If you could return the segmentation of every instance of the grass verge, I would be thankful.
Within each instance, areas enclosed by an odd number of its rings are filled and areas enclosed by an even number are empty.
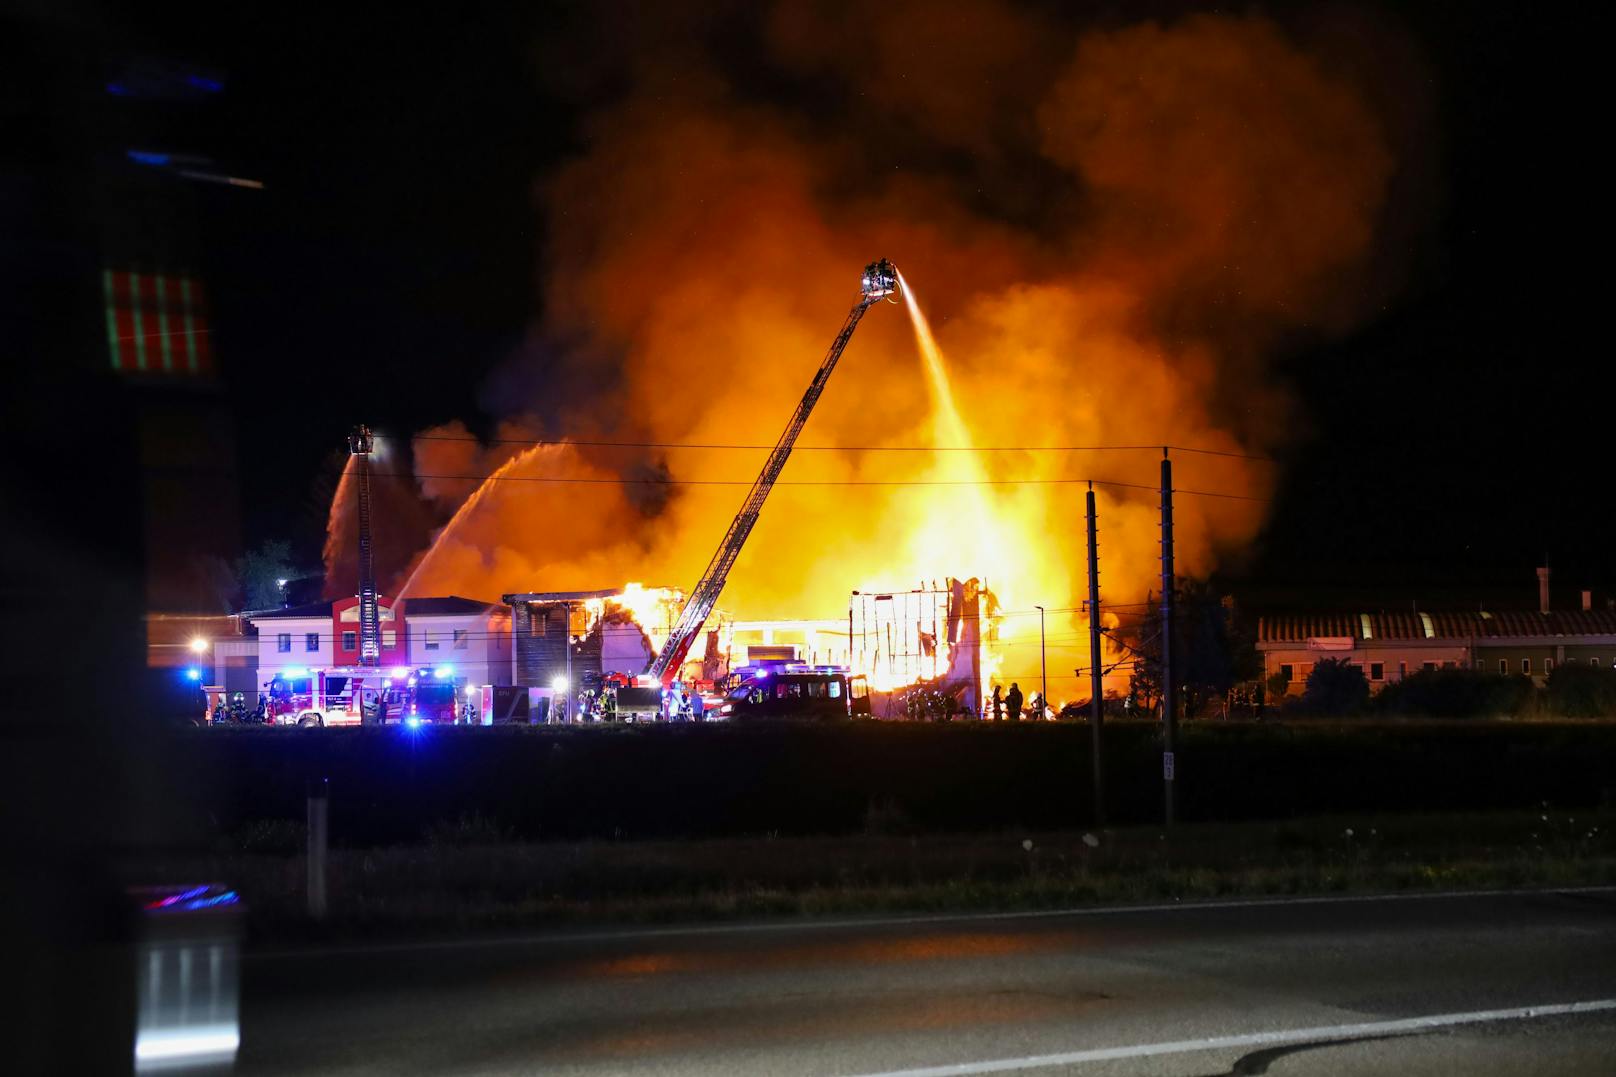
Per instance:
[[[452,934],[586,924],[634,924],[741,918],[1028,909],[1231,897],[1616,883],[1616,812],[1571,813],[1545,808],[1532,812],[1315,818],[1274,823],[1210,824],[1072,832],[929,835],[879,832],[891,823],[874,814],[869,833],[848,837],[557,843],[514,843],[476,817],[433,830],[419,845],[332,850],[329,857],[330,916],[316,925],[305,917],[304,862],[297,831],[242,834],[230,850],[147,867],[163,878],[212,878],[234,885],[247,901],[249,938],[255,942]]]

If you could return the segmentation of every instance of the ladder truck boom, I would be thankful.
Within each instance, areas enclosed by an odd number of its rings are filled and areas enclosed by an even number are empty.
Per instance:
[[[664,685],[671,683],[716,604],[729,573],[755,525],[767,497],[786,464],[796,440],[819,399],[830,376],[866,310],[882,298],[893,294],[898,288],[897,270],[889,260],[883,259],[865,267],[861,284],[861,293],[759,474],[719,547],[685,605],[662,650],[651,665],[650,674]]]

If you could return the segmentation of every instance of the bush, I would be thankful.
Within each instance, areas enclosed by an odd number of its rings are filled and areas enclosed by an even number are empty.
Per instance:
[[[1530,712],[1535,704],[1537,692],[1530,678],[1518,675],[1500,676],[1480,670],[1457,668],[1440,668],[1412,673],[1386,686],[1376,699],[1378,709],[1387,714],[1402,716],[1466,718],[1472,717],[1517,716]]]
[[[1561,664],[1551,671],[1546,684],[1547,705],[1554,714],[1571,718],[1593,718],[1616,717],[1616,670],[1589,665]]]
[[[332,845],[354,847],[421,842],[461,848],[511,840],[717,837],[765,834],[944,833],[1061,828],[1090,825],[1090,730],[1076,723],[972,723],[871,722],[812,725],[665,724],[628,727],[440,727],[408,735],[396,727],[307,731],[268,729],[182,731],[163,738],[164,762],[174,787],[194,790],[224,833],[298,852],[309,777],[329,777]],[[1616,722],[1338,722],[1311,717],[1306,723],[1186,722],[1179,729],[1176,781],[1184,820],[1245,819],[1356,812],[1496,810],[1537,805],[1592,806],[1616,795],[1608,761],[1616,755]],[[1157,821],[1161,809],[1161,728],[1156,721],[1119,721],[1105,725],[1104,770],[1108,820],[1118,824]]]
[[[1369,685],[1362,669],[1343,659],[1324,659],[1315,664],[1307,679],[1301,701],[1301,709],[1304,713],[1327,716],[1344,716],[1359,713],[1366,707],[1369,699]]]

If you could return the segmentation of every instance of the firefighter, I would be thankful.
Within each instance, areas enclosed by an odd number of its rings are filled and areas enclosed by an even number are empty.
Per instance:
[[[1005,699],[1009,720],[1013,722],[1019,722],[1021,718],[1023,702],[1023,695],[1017,683],[1013,682]]]
[[[1002,721],[1004,717],[1004,700],[1001,695],[1002,690],[1000,685],[995,684],[992,689],[991,704],[992,717],[994,721]]]

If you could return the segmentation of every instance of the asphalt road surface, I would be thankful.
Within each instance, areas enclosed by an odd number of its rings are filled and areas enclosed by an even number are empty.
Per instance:
[[[480,942],[389,946],[257,955],[245,963],[239,1072],[247,1074],[956,1074],[976,1073],[1210,1075],[1233,1074],[1616,1074],[1616,887],[1562,892],[1246,903],[1137,910],[550,934]]]

